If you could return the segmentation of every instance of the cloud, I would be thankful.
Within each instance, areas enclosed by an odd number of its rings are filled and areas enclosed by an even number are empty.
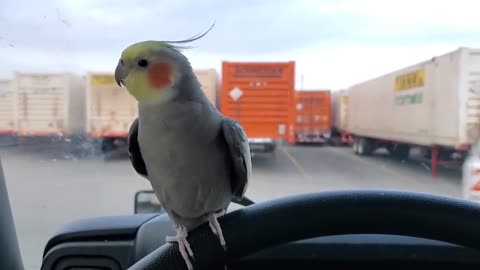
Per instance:
[[[53,2],[47,2],[34,8],[24,4],[25,0],[18,2],[10,2],[9,7],[15,6],[16,12],[7,9],[2,13],[6,29],[13,29],[4,34],[6,38],[22,47],[29,46],[39,49],[50,50],[63,49],[62,44],[68,41],[82,50],[112,50],[144,39],[164,39],[168,40],[183,39],[205,30],[216,20],[216,26],[205,39],[199,41],[195,44],[205,52],[234,53],[246,51],[252,54],[258,54],[274,51],[279,52],[329,39],[337,39],[344,35],[344,29],[351,28],[353,18],[347,21],[335,18],[329,15],[319,16],[306,6],[299,5],[295,0],[226,2],[214,1],[144,1],[128,6],[117,1],[109,1],[98,3],[91,1]]]
[[[221,60],[238,61],[279,61],[296,60],[299,72],[305,73],[305,85],[328,87],[344,87],[350,81],[375,72],[407,64],[406,59],[428,58],[439,52],[438,48],[451,49],[461,46],[476,47],[480,42],[480,21],[476,20],[476,2],[460,0],[435,2],[406,0],[392,1],[368,0],[363,1],[347,0],[330,1],[310,0],[246,0],[242,1],[186,0],[168,1],[164,0],[122,1],[71,0],[63,1],[4,0],[0,12],[0,76],[4,77],[14,70],[28,69],[33,70],[111,70],[123,48],[132,43],[148,39],[169,40],[184,39],[208,29],[212,22],[216,20],[216,26],[208,35],[193,44],[197,48],[185,52],[194,66],[220,68]],[[323,75],[311,75],[319,70]],[[352,66],[362,69],[354,70]]]

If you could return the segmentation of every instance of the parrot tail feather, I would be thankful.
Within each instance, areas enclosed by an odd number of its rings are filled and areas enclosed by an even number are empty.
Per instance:
[[[178,243],[179,247],[179,250],[182,256],[186,263],[189,270],[193,270],[193,266],[189,258],[189,256],[193,258],[193,252],[188,241],[187,240],[188,233],[185,227],[181,226],[178,226],[177,231],[177,235],[175,236],[167,236],[166,238],[166,242],[170,243],[174,242]]]

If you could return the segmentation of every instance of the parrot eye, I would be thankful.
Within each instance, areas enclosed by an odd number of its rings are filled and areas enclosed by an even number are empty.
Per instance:
[[[139,60],[138,65],[139,66],[143,68],[148,66],[148,61],[144,59],[140,59],[142,60]]]

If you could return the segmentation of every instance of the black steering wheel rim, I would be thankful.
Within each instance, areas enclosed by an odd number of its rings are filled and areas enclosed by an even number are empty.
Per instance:
[[[228,249],[225,253],[222,249],[216,236],[212,234],[208,224],[201,225],[190,233],[188,239],[195,255],[194,269],[210,269],[238,259],[266,248],[300,240],[323,236],[349,234],[385,234],[411,236],[442,241],[480,250],[480,204],[457,199],[429,194],[386,190],[358,190],[356,191],[340,191],[303,194],[256,204],[232,212],[219,219]],[[187,269],[176,244],[165,244],[131,266],[129,270],[170,269]]]

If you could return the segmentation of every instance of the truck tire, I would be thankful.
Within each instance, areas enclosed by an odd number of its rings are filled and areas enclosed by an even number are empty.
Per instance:
[[[102,153],[107,153],[112,151],[116,148],[114,143],[114,139],[110,138],[104,138],[102,141],[101,147]]]
[[[410,146],[402,144],[396,144],[394,145],[393,145],[388,149],[390,153],[394,158],[402,160],[407,159],[408,159],[410,150]]]
[[[341,142],[340,137],[336,136],[331,137],[328,141],[328,144],[332,146],[335,146],[336,147],[341,145]]]
[[[421,156],[424,158],[430,159],[431,157],[431,153],[432,153],[431,149],[427,148],[422,148],[421,152]]]
[[[358,153],[358,147],[359,143],[358,138],[354,138],[353,140],[352,147],[354,154],[358,155],[359,151]]]
[[[358,155],[363,156],[367,156],[372,154],[373,150],[373,141],[367,138],[359,138],[358,141],[357,151]]]
[[[271,153],[275,152],[276,145],[274,144],[266,144],[264,147],[266,153]]]

